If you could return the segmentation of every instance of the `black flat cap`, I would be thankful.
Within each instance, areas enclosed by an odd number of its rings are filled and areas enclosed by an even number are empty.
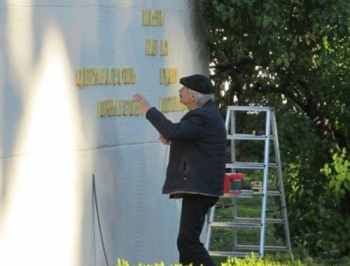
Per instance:
[[[182,77],[179,82],[186,87],[195,91],[199,92],[203,94],[210,94],[214,92],[214,87],[210,79],[207,77],[203,75],[195,74],[197,75],[186,76],[188,77]]]

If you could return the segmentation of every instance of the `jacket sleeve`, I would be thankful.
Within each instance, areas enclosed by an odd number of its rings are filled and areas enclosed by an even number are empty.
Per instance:
[[[201,137],[205,132],[203,126],[205,119],[202,115],[194,113],[188,113],[183,117],[179,123],[174,123],[169,120],[159,111],[154,107],[153,107],[146,112],[146,117],[150,122],[157,130],[159,133],[169,140],[180,138],[183,139],[192,139]]]

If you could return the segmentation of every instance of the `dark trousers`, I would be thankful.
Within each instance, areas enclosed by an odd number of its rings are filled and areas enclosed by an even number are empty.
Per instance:
[[[218,201],[218,197],[214,197],[195,194],[185,194],[182,201],[182,207],[179,233],[177,241],[177,244],[180,255],[180,263],[183,265],[193,264],[193,266],[213,266],[215,265],[208,252],[200,241],[200,237],[205,221],[205,217],[209,209]]]

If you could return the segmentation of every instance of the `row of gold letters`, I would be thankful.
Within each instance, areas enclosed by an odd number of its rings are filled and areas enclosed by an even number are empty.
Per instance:
[[[143,9],[142,16],[142,25],[145,26],[163,26],[164,22],[164,10],[159,10]]]
[[[114,99],[110,100],[98,101],[98,117],[111,116],[127,116],[138,115],[142,114],[142,109],[138,106],[134,100],[119,100]]]
[[[98,101],[97,105],[97,109],[98,117],[113,116],[135,116],[140,115],[144,112],[142,110],[136,103],[133,99],[109,99],[111,100]],[[171,96],[169,97],[163,97],[159,98],[159,110],[164,113],[182,111],[186,110],[186,107],[182,104],[180,102],[179,96]]]
[[[186,110],[186,106],[180,103],[180,99],[179,96],[172,96],[168,97],[163,97],[159,98],[159,110],[164,113],[171,112],[182,111]]]
[[[136,74],[134,68],[82,68],[76,70],[76,83],[79,88],[83,88],[89,85],[113,85],[120,84],[118,85],[136,84]],[[159,83],[164,85],[177,84],[177,68],[159,68]]]
[[[178,73],[177,68],[160,68],[159,71],[159,83],[165,85],[176,84],[177,82],[177,75],[178,77],[177,71]]]
[[[134,84],[136,81],[136,76],[135,72],[133,68],[109,68],[103,67],[105,68],[82,68],[76,70],[76,83],[79,88],[82,88],[89,85],[106,85],[127,84]]]
[[[146,39],[145,42],[145,54],[147,55],[151,55],[153,56],[157,54],[157,47],[158,41],[155,39]],[[165,56],[169,55],[168,54],[168,41],[166,40],[161,40],[160,43],[160,55]]]

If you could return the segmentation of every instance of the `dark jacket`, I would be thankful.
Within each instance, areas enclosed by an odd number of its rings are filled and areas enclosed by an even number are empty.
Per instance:
[[[173,123],[154,107],[147,111],[146,117],[158,131],[162,135],[167,139],[171,141],[170,150],[170,154],[165,183],[163,189],[163,194],[186,193],[197,193],[206,195],[217,196],[223,195],[223,182],[225,170],[226,158],[226,132],[223,118],[211,99],[201,107],[190,111],[186,113],[179,123]]]

